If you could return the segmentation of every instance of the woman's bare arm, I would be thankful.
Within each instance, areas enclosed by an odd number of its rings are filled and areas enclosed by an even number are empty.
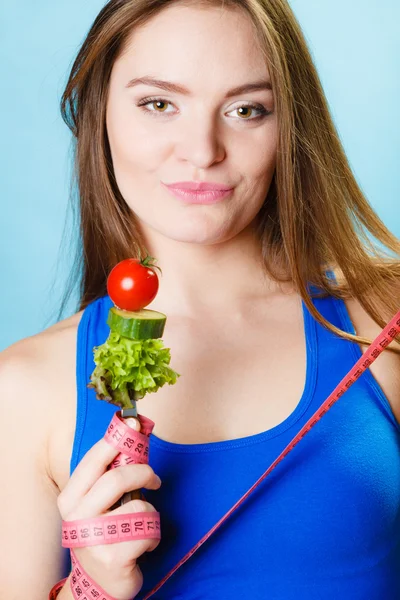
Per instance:
[[[1,426],[0,439],[0,474],[1,480],[0,511],[1,518],[0,535],[1,558],[0,565],[0,597],[9,600],[42,600],[47,599],[50,589],[62,576],[62,563],[63,551],[61,547],[61,519],[57,504],[58,488],[49,471],[49,433],[54,426],[61,388],[60,377],[65,377],[65,367],[74,360],[69,354],[74,351],[64,332],[48,330],[49,332],[19,342],[0,354],[0,388],[1,392],[0,411]],[[74,382],[69,380],[65,384],[72,389]],[[64,350],[62,357],[58,356],[62,346]]]
[[[119,451],[101,438],[83,458],[71,477],[69,471],[76,419],[76,334],[80,315],[76,315],[37,336],[19,342],[0,355],[0,387],[2,394],[0,413],[2,427],[0,445],[2,488],[0,496],[0,540],[2,555],[0,570],[0,597],[9,600],[47,600],[50,589],[62,578],[63,551],[61,545],[61,517],[71,520],[106,514],[115,503],[125,492],[143,488],[158,489],[161,483],[150,466],[135,464],[109,471],[108,467]],[[77,557],[88,574],[113,597],[132,598],[142,587],[142,575],[136,560],[145,552],[153,551],[159,542],[158,538],[126,541],[96,548],[81,548]],[[156,511],[152,505],[142,500],[134,499],[111,511],[117,514]],[[72,600],[70,585],[65,585],[59,596],[60,600]]]

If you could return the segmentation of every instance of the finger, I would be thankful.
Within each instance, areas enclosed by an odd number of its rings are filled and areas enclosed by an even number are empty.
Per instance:
[[[129,427],[139,432],[140,432],[141,428],[141,426],[140,421],[136,418],[130,417],[122,420],[129,426]]]
[[[109,512],[108,514],[113,515],[134,513],[147,512],[157,512],[154,506],[148,502],[140,499],[134,499],[124,504]]]
[[[110,464],[118,455],[120,451],[107,442],[102,438],[89,449],[78,464],[59,498],[59,506],[61,514],[72,511],[102,474],[104,474]],[[133,418],[124,419],[129,427],[140,432],[140,420]]]
[[[120,506],[109,513],[110,514],[126,514],[140,512],[156,512],[156,508],[151,504],[146,501],[136,499],[131,501],[130,501],[125,504]],[[147,540],[138,540],[134,542],[138,544],[136,551],[135,558],[138,558],[144,552],[149,551],[153,551],[159,544],[161,540],[155,539],[149,539]]]
[[[95,483],[92,487],[82,499],[79,505],[73,510],[80,515],[73,518],[83,518],[92,517],[105,512],[126,492],[143,488],[151,489],[155,490],[160,488],[161,482],[150,466],[145,464],[132,465],[122,466],[105,472]]]
[[[119,450],[108,443],[102,438],[89,449],[78,464],[60,495],[58,499],[58,507],[63,518],[75,508],[99,478],[106,472],[109,465],[116,457],[119,453]]]

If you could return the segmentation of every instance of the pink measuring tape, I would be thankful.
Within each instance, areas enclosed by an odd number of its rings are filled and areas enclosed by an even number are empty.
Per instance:
[[[273,470],[305,436],[374,361],[400,332],[400,310],[386,326],[319,408],[258,480],[254,484],[235,504],[164,577],[142,600],[147,600],[157,592],[164,584],[210,537],[250,495]],[[148,457],[148,445],[146,450],[137,444],[143,443],[143,438],[139,438],[140,434],[129,427],[120,419],[116,412],[106,432],[105,439],[110,443],[120,449],[122,456],[129,450],[128,458],[118,456],[116,460],[130,460],[135,454]],[[94,598],[98,600],[116,600],[105,594],[101,596],[104,590],[99,591],[99,595],[75,595],[73,589],[74,598],[80,598],[80,600],[88,600]],[[53,600],[67,579],[55,585],[48,599]],[[159,512],[151,513],[138,513],[130,515],[132,522],[140,515],[149,515],[154,519],[159,518]],[[146,432],[153,429],[154,423],[138,414],[139,421],[147,424]],[[87,544],[83,541],[87,538],[81,538],[80,545],[92,545],[88,542],[94,538],[94,532],[92,528]],[[112,516],[106,516],[101,518],[111,522]],[[114,537],[112,541],[100,543],[111,543],[115,541],[123,541]],[[128,438],[135,440],[128,442],[129,449],[126,444]],[[96,518],[91,520],[85,520],[86,524],[90,521],[96,522]],[[154,530],[145,534],[155,534]],[[128,538],[132,539],[145,539],[143,538]],[[83,576],[89,579],[85,573]],[[96,585],[90,581],[92,586]],[[51,595],[54,591],[55,595]]]
[[[121,541],[151,539],[160,539],[160,516],[158,512],[143,512],[118,515],[109,515],[73,521],[63,521],[62,532],[62,546],[68,548],[82,547],[113,543]],[[122,465],[133,464],[148,464],[149,442],[148,438],[154,426],[154,422],[141,415],[137,416],[145,433],[135,431],[123,422],[118,411],[113,417],[107,429],[104,439],[111,445],[120,450],[120,454],[114,459],[110,466],[112,468]]]
[[[71,557],[72,569],[70,582],[73,598],[81,600],[116,600],[91,579],[79,562],[73,550],[74,548],[116,543],[130,540],[161,539],[160,516],[156,510],[151,512],[131,513],[116,515],[104,515],[93,518],[62,522],[62,546],[71,550]],[[104,439],[111,445],[121,451],[110,464],[110,468],[116,468],[121,465],[134,464],[147,464],[149,453],[149,437],[154,427],[154,422],[142,415],[138,415],[142,431],[137,431],[128,426],[121,418],[121,414],[118,410],[113,416],[105,434]],[[62,588],[67,578],[54,585],[48,599],[54,600]]]

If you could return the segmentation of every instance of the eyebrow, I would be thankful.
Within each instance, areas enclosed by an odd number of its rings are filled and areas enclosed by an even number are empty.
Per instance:
[[[180,84],[162,80],[148,76],[131,79],[126,86],[127,88],[131,88],[141,84],[157,87],[168,92],[176,93],[188,96],[192,93],[184,86]],[[260,80],[255,82],[246,83],[231,89],[226,93],[225,97],[228,98],[245,93],[263,90],[272,90],[272,85],[270,81],[264,80]]]

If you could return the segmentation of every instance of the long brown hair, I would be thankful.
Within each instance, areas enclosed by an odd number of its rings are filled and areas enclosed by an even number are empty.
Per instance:
[[[371,340],[344,332],[331,324],[317,311],[309,296],[308,283],[320,287],[321,295],[356,299],[381,328],[399,310],[400,288],[400,242],[381,221],[364,196],[355,179],[332,120],[321,83],[299,24],[286,0],[175,0],[181,4],[205,7],[215,5],[242,9],[253,22],[270,71],[278,122],[278,149],[276,170],[264,204],[258,216],[258,232],[267,274],[277,282],[291,282],[314,317],[323,325],[343,338],[370,345]],[[161,10],[174,4],[173,0],[110,0],[99,13],[88,33],[73,64],[61,102],[62,116],[74,135],[75,177],[79,195],[81,244],[75,267],[80,268],[80,309],[106,293],[107,274],[118,261],[131,256],[142,256],[146,253],[134,215],[121,195],[115,179],[105,122],[106,107],[110,75],[114,63],[124,50],[134,28],[145,23]],[[389,251],[381,250],[371,239],[371,235]],[[332,269],[337,276],[336,284],[327,274]]]

